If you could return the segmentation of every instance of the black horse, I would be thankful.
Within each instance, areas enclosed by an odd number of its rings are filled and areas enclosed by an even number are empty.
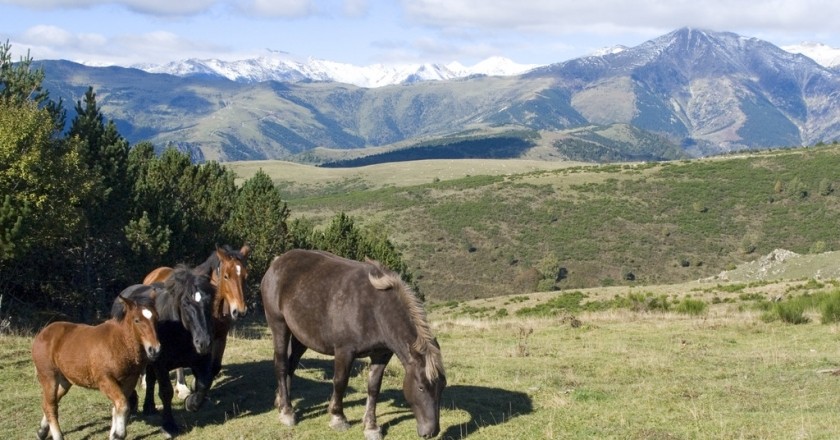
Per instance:
[[[184,266],[178,266],[164,284],[156,283],[150,286],[144,285],[134,285],[121,292],[120,296],[133,299],[150,296],[156,291],[155,306],[158,313],[157,332],[161,345],[161,352],[157,359],[146,367],[146,391],[143,408],[144,414],[148,415],[156,413],[154,398],[155,381],[159,382],[159,395],[163,404],[162,425],[164,431],[171,436],[177,434],[179,429],[172,414],[171,404],[174,392],[169,377],[169,370],[180,367],[191,367],[195,377],[195,392],[185,401],[185,406],[188,411],[196,411],[203,403],[212,382],[212,365],[211,346],[213,333],[211,312],[215,291],[208,277],[194,274],[190,269]],[[122,304],[115,300],[112,310],[112,317],[122,313]],[[136,406],[136,392],[132,398],[132,404]]]
[[[278,385],[275,402],[280,413],[281,422],[290,426],[296,424],[290,398],[291,379],[303,353],[309,348],[321,353],[334,356],[334,387],[328,410],[331,416],[330,427],[339,430],[347,429],[349,425],[343,411],[343,399],[354,358],[370,357],[371,362],[364,425],[366,439],[382,439],[376,420],[375,408],[385,367],[395,353],[405,369],[403,392],[417,421],[417,434],[425,438],[435,437],[440,431],[440,398],[446,382],[440,349],[429,328],[423,308],[415,295],[396,274],[374,261],[360,262],[346,259],[321,251],[293,250],[275,258],[261,282],[261,294],[267,320],[273,335],[275,369]]]

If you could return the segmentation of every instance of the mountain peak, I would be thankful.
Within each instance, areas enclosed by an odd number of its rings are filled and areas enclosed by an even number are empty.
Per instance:
[[[152,73],[166,73],[182,77],[212,75],[223,77],[236,82],[258,82],[271,80],[284,82],[317,81],[338,82],[352,84],[360,87],[371,88],[422,81],[445,80],[477,75],[502,76],[517,75],[540,66],[532,64],[519,64],[507,58],[496,56],[488,58],[470,67],[454,62],[447,65],[432,63],[358,66],[331,61],[312,58],[304,59],[283,51],[270,51],[268,55],[256,58],[234,61],[223,61],[215,59],[191,59],[160,65],[137,65],[133,67]]]
[[[803,42],[799,44],[782,46],[782,49],[795,54],[800,54],[809,57],[822,66],[831,68],[840,67],[840,48],[835,48],[821,43],[811,42]]]

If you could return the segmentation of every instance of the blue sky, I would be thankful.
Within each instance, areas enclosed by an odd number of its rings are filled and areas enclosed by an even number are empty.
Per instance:
[[[15,59],[29,50],[34,59],[62,59],[99,64],[163,63],[186,58],[213,58],[231,61],[265,55],[273,51],[287,52],[302,58],[310,57],[358,65],[458,61],[468,66],[492,56],[502,56],[523,64],[548,64],[586,55],[599,48],[620,44],[633,46],[684,26],[735,32],[745,36],[762,38],[779,46],[813,40],[840,48],[839,2],[810,0],[642,0],[638,1],[492,0],[0,0],[0,40],[10,42]]]

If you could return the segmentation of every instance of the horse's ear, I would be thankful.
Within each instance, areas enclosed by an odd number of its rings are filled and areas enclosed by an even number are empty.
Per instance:
[[[247,244],[244,244],[240,250],[240,254],[245,258],[246,258],[250,255],[251,249]]]
[[[157,287],[153,287],[150,290],[149,296],[153,301],[156,300],[157,296],[158,296],[159,292]]]
[[[136,305],[133,301],[128,298],[121,296],[123,295],[118,295],[117,297],[120,302],[125,309],[133,308]]]

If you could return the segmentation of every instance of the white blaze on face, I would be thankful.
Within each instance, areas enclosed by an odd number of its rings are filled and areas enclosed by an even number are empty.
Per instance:
[[[240,265],[236,265],[236,272],[237,276],[240,276],[241,274],[241,267]]]
[[[153,313],[149,310],[143,307],[142,314],[145,318],[150,320],[153,316]]]
[[[194,298],[196,302],[200,302],[202,298],[202,296],[200,292],[198,291],[196,291],[194,297]]]

